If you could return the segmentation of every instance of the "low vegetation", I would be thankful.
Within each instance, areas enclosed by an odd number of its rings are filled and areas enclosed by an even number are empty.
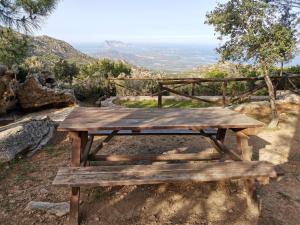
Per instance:
[[[170,99],[166,99],[162,101],[164,109],[165,108],[202,108],[214,106],[215,105],[211,104],[194,100],[178,100]],[[121,100],[117,99],[112,102],[115,104],[125,106],[129,108],[157,108],[157,100],[142,100],[138,101],[126,100]]]

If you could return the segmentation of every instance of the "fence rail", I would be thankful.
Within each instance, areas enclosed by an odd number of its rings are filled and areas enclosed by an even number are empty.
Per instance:
[[[165,93],[171,93],[177,95],[183,96],[194,100],[222,105],[224,107],[230,103],[241,102],[247,99],[256,92],[266,87],[266,83],[264,81],[264,77],[239,77],[235,78],[109,78],[109,84],[118,86],[132,91],[137,91],[133,89],[120,84],[116,81],[152,81],[157,83],[158,92],[152,95],[157,95],[158,107],[161,108],[162,106],[162,98]],[[283,76],[271,76],[271,79],[274,86],[275,97],[277,90],[289,90],[296,94],[300,95],[299,84],[300,78],[300,74],[283,73]],[[217,101],[197,96],[194,95],[196,86],[209,87],[208,85],[202,85],[205,83],[207,84],[212,83],[221,83],[222,95],[222,99]],[[231,82],[247,82],[251,81],[254,82],[259,81],[263,81],[258,85],[254,85],[250,88],[237,96],[228,96],[228,84]],[[186,85],[192,85],[192,89],[191,94],[182,93],[175,89],[177,89]],[[231,97],[228,103],[228,97]]]

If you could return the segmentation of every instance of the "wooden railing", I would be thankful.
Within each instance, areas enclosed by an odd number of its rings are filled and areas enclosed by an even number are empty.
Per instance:
[[[115,81],[155,81],[158,86],[158,92],[152,95],[157,95],[158,103],[158,107],[161,108],[162,106],[162,98],[165,93],[170,93],[186,97],[194,100],[222,105],[225,107],[228,103],[241,102],[247,99],[256,92],[266,87],[266,83],[264,81],[264,77],[240,77],[236,78],[154,78],[110,78],[110,85],[115,85],[129,90],[131,89]],[[296,94],[300,95],[299,85],[300,79],[300,74],[291,74],[285,73],[281,76],[270,76],[274,86],[275,97],[277,90],[289,90]],[[194,95],[196,86],[203,86],[203,84],[208,84],[211,83],[221,83],[222,91],[222,99],[217,101],[202,97]],[[258,85],[254,85],[248,90],[236,96],[228,96],[228,84],[231,82],[243,82],[247,81],[263,81]],[[176,89],[186,85],[192,85],[192,89],[191,94],[182,93]],[[228,102],[228,97],[231,99]]]

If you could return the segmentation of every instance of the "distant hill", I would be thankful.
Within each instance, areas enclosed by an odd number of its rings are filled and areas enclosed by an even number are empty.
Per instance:
[[[36,56],[53,55],[62,58],[71,62],[82,63],[90,62],[96,59],[83,53],[76,49],[71,45],[68,43],[64,41],[60,40],[47,36],[35,36],[33,37],[32,38],[32,43],[33,47],[32,51],[30,55],[32,56]]]
[[[110,40],[106,40],[105,42],[104,40],[103,47],[113,48],[128,47],[129,47],[129,44],[125,43],[121,41]]]

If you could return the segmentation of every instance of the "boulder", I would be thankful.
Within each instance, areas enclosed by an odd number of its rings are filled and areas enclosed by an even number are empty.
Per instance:
[[[27,76],[27,77],[24,83],[20,85],[17,93],[19,102],[22,109],[29,110],[35,110],[43,108],[54,107],[58,107],[65,106],[74,105],[76,101],[73,91],[68,89],[61,89],[57,87],[54,77],[54,75],[48,72],[41,72],[36,74]]]
[[[55,130],[55,123],[47,117],[43,117],[45,118],[40,118],[30,119],[23,121],[16,122],[2,127],[0,129],[0,162],[6,162],[14,159],[17,154],[23,152],[30,153],[34,152],[39,149],[43,146],[47,144],[47,143],[52,137]]]
[[[6,66],[0,65],[0,114],[5,114],[8,110],[12,109],[16,106],[17,100],[17,94],[16,94],[18,86],[18,83],[15,78],[15,74],[11,71],[8,70]]]
[[[44,202],[30,201],[26,207],[27,212],[28,211],[35,210],[42,211],[47,213],[57,215],[55,216],[61,217],[69,213],[70,208],[70,204],[67,202],[54,203],[48,202]]]

